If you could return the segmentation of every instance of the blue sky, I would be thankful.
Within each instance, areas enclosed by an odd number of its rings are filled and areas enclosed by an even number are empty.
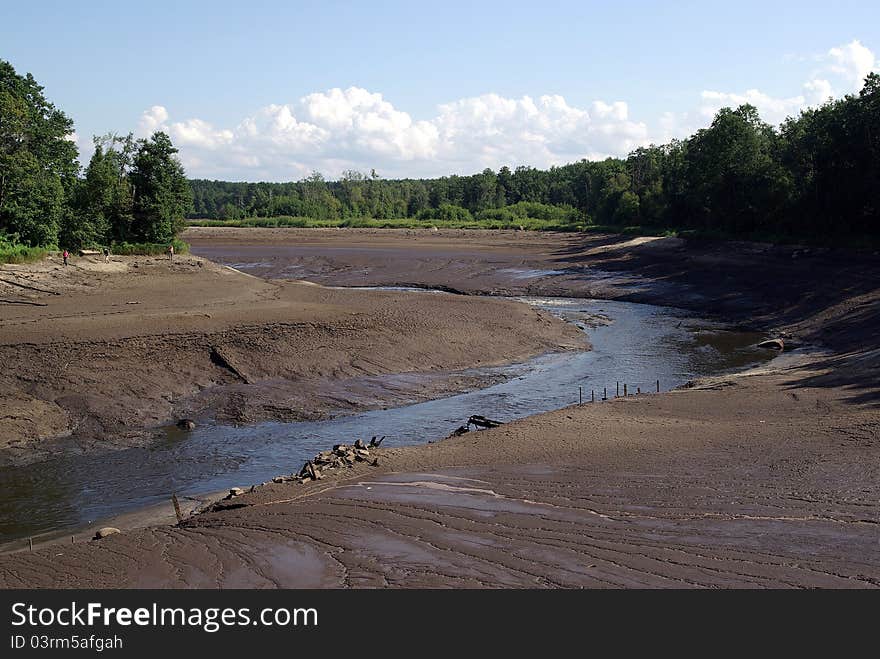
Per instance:
[[[162,130],[170,132],[190,175],[247,180],[290,180],[316,169],[333,178],[346,168],[375,169],[387,177],[466,173],[504,164],[545,166],[586,157],[622,155],[639,144],[682,136],[707,123],[717,106],[750,100],[774,123],[829,94],[836,96],[858,89],[858,74],[880,67],[880,2],[568,2],[442,3],[388,2],[355,3],[237,2],[0,2],[0,56],[44,84],[48,97],[75,119],[78,142],[87,158],[92,133]]]

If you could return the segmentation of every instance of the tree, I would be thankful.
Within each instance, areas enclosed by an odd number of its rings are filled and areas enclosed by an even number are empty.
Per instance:
[[[93,138],[95,149],[75,198],[75,206],[62,230],[62,240],[65,245],[75,247],[109,242],[115,240],[126,240],[131,232],[133,217],[133,190],[130,176],[133,165],[133,159],[137,146],[131,134],[123,137],[112,132],[104,136]]]
[[[135,240],[157,243],[169,243],[183,227],[184,218],[193,206],[192,193],[181,163],[175,155],[178,151],[172,144],[169,136],[163,132],[156,132],[147,140],[139,140],[133,162],[133,167],[129,177],[133,188],[133,219],[130,229],[130,235]]]
[[[73,121],[44,97],[43,89],[30,74],[19,76],[8,62],[0,60],[0,232],[17,233],[22,241],[32,245],[54,244],[58,238],[58,232],[65,215],[69,198],[73,194],[79,168],[76,145],[70,138],[73,132]]]

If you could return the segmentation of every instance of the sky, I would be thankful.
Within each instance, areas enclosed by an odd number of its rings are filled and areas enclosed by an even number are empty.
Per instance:
[[[189,177],[255,181],[295,181],[316,170],[332,180],[351,168],[389,178],[440,176],[524,165],[544,168],[573,161],[625,155],[638,146],[684,137],[709,124],[718,108],[749,102],[774,126],[804,108],[859,90],[866,73],[880,70],[880,3],[847,1],[629,2],[555,1],[531,2],[304,2],[152,0],[148,3],[44,0],[37,3],[0,0],[0,55],[21,73],[32,72],[51,101],[73,118],[82,161],[91,156],[93,135],[134,132],[139,138],[161,129],[171,136]]]

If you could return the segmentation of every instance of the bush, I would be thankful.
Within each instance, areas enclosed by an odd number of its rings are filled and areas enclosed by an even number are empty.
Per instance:
[[[169,245],[168,243],[120,243],[109,246],[112,254],[125,256],[128,255],[160,255],[167,254]],[[189,246],[187,242],[175,238],[172,242],[176,254],[183,254],[189,252]]]
[[[10,234],[0,233],[0,263],[23,263],[37,261],[43,258],[52,251],[58,248],[54,246],[43,246],[33,247],[20,243],[18,234]]]
[[[422,210],[416,215],[416,219],[422,221],[428,221],[428,220],[461,222],[472,221],[473,217],[470,212],[465,208],[451,204],[443,204],[436,208],[427,208]]]

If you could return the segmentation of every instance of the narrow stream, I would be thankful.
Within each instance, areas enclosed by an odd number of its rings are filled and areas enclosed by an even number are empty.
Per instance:
[[[546,355],[518,365],[493,370],[508,378],[499,384],[471,392],[407,406],[311,422],[265,423],[242,427],[203,424],[187,435],[170,429],[165,440],[148,448],[131,448],[98,455],[67,456],[22,467],[1,469],[0,542],[85,523],[167,500],[171,492],[195,494],[257,483],[298,470],[304,461],[334,444],[377,435],[388,436],[383,446],[417,444],[445,437],[474,413],[507,421],[577,403],[580,386],[586,403],[594,390],[598,402],[605,387],[609,397],[615,395],[617,382],[628,384],[630,393],[655,391],[657,379],[665,391],[696,377],[740,369],[770,358],[767,352],[753,347],[760,337],[756,334],[725,330],[721,325],[692,318],[678,309],[629,303],[565,298],[521,298],[526,302],[549,310],[587,330],[593,347],[591,351]]]

